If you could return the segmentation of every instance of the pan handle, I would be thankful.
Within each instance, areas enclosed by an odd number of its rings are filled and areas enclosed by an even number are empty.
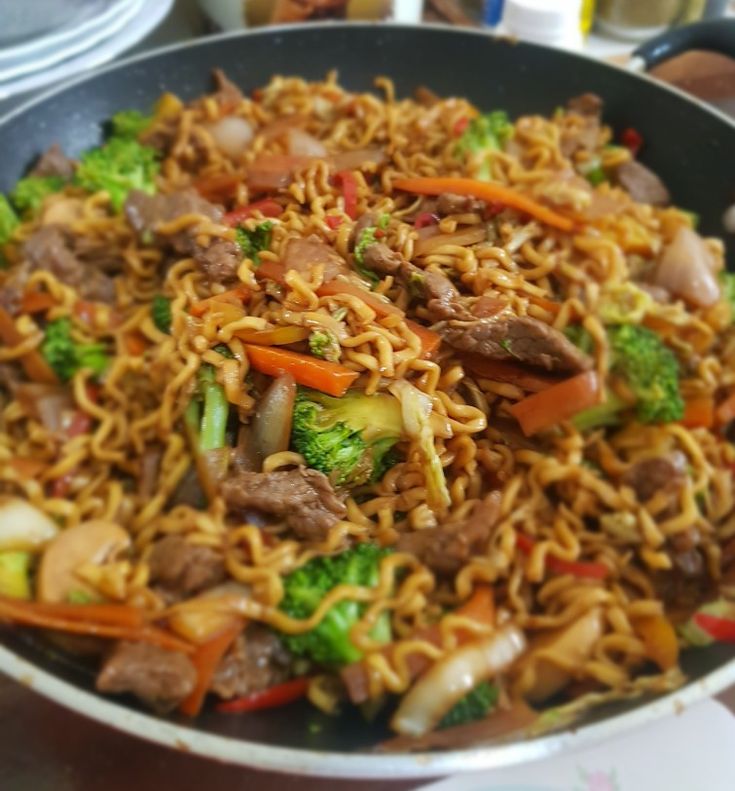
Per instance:
[[[711,50],[735,58],[735,19],[723,19],[709,20],[671,29],[641,44],[633,53],[633,61],[637,67],[647,70],[670,58],[692,49]]]

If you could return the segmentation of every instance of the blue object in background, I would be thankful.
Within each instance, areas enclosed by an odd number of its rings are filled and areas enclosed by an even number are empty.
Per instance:
[[[501,21],[503,12],[504,0],[485,0],[484,13],[484,21],[486,25],[493,27],[497,26]]]

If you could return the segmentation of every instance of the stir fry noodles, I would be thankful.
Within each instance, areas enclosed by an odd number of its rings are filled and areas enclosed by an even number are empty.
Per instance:
[[[735,519],[732,481],[735,453],[726,435],[735,414],[734,282],[723,270],[723,244],[698,234],[696,214],[671,205],[665,184],[635,158],[644,141],[637,132],[606,127],[600,98],[584,94],[552,114],[519,117],[420,89],[414,99],[398,99],[388,78],[376,79],[376,93],[350,94],[330,74],[322,83],[278,76],[248,97],[218,72],[216,92],[187,103],[166,93],[148,113],[124,109],[110,120],[104,143],[72,160],[54,145],[0,203],[0,618],[14,628],[41,628],[53,646],[95,664],[100,692],[133,695],[157,709],[195,716],[205,704],[232,713],[282,706],[304,696],[330,714],[354,705],[385,718],[397,736],[384,749],[453,746],[535,729],[611,699],[669,690],[684,682],[679,651],[735,636]]]

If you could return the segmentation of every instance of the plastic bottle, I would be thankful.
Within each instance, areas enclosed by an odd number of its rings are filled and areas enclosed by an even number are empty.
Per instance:
[[[520,39],[567,49],[579,49],[582,45],[583,41],[580,23],[582,5],[582,0],[505,0],[502,24],[502,32]]]

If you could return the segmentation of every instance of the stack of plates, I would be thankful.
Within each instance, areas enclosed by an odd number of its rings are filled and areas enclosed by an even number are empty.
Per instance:
[[[56,82],[108,61],[143,38],[162,20],[171,7],[173,0],[31,0],[0,0],[0,99]]]

